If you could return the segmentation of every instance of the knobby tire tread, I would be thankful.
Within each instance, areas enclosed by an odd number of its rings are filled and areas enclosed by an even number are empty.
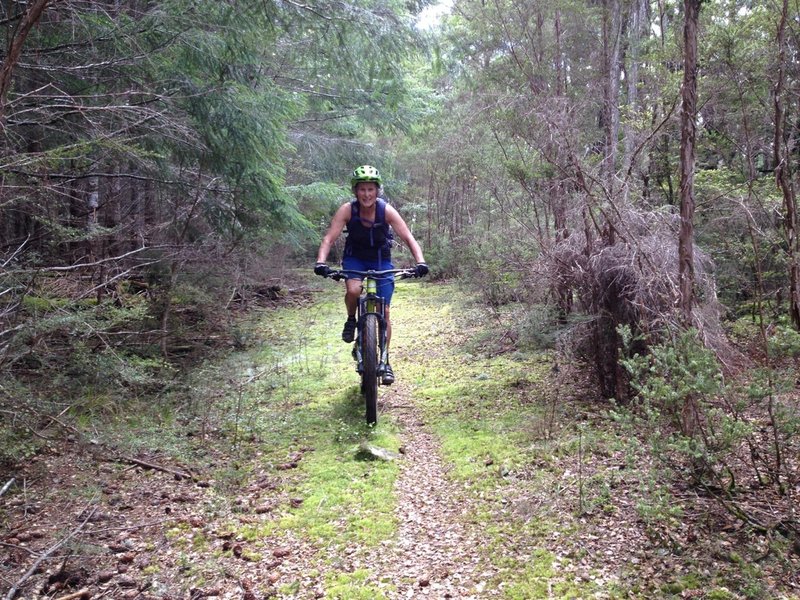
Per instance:
[[[362,347],[363,370],[362,375],[362,390],[364,394],[366,407],[366,418],[367,424],[377,424],[377,406],[378,384],[377,378],[378,362],[378,335],[379,323],[376,315],[368,314],[364,320]]]

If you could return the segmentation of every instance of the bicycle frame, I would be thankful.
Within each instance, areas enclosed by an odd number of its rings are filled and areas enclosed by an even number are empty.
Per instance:
[[[378,339],[379,349],[379,362],[377,372],[378,378],[384,374],[387,357],[386,338],[387,332],[384,299],[377,292],[377,279],[369,270],[362,281],[362,293],[359,298],[357,312],[357,336],[354,348],[357,365],[356,369],[359,374],[363,374],[363,362],[362,333],[366,315],[373,314],[378,317],[379,331]]]
[[[378,280],[382,277],[396,276],[401,279],[415,276],[415,269],[393,269],[382,271],[371,270],[367,271],[345,270],[331,272],[328,276],[336,280],[344,279],[349,275],[362,276],[362,284],[357,306],[357,333],[353,349],[353,356],[356,362],[356,369],[361,377],[361,390],[366,400],[366,417],[368,424],[373,425],[377,422],[377,389],[385,373],[388,360],[386,311],[385,300],[378,294]]]

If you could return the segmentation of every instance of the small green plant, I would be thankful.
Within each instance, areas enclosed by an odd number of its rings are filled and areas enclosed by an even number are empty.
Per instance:
[[[537,351],[554,348],[556,338],[560,329],[557,312],[549,305],[534,305],[527,308],[524,316],[518,323],[518,344],[520,348],[530,351]]]
[[[37,453],[43,444],[41,440],[31,437],[27,431],[4,421],[0,428],[0,467],[13,465],[25,462]]]
[[[652,454],[675,471],[689,475],[696,484],[710,479],[718,485],[723,475],[731,472],[727,465],[731,453],[750,432],[750,426],[721,399],[734,397],[735,393],[724,385],[718,361],[711,350],[704,347],[693,330],[688,330],[661,344],[652,346],[648,355],[635,355],[621,362],[628,371],[637,394],[634,406],[637,422],[643,429],[651,447]],[[624,342],[630,341],[630,332],[621,327],[620,333]]]
[[[641,499],[637,502],[636,507],[637,513],[644,522],[649,525],[665,524],[670,525],[676,525],[683,514],[683,510],[679,504],[675,502],[668,489],[664,486],[651,481],[644,487],[640,490],[642,494]]]
[[[636,354],[630,358],[622,360],[622,364],[631,376],[631,381],[640,401],[652,409],[671,417],[676,426],[682,426],[681,414],[690,399],[703,399],[720,393],[722,389],[722,380],[719,365],[713,353],[700,343],[694,330],[678,333],[675,338],[664,343],[652,346],[648,355],[644,356]],[[632,340],[629,328],[621,326],[620,333],[624,344],[629,345]]]
[[[378,600],[385,599],[386,596],[381,589],[367,583],[369,572],[363,568],[349,573],[331,573],[326,578],[326,597],[335,600]]]
[[[800,355],[800,333],[791,327],[786,325],[778,325],[768,339],[768,344],[770,351],[774,356],[796,358]]]

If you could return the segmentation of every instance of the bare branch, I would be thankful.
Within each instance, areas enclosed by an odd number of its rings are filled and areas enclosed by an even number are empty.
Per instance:
[[[13,600],[20,588],[36,571],[43,562],[81,531],[93,516],[98,507],[95,504],[81,523],[67,535],[48,549],[38,558],[24,575],[14,584],[6,595],[5,600]]]
[[[23,249],[30,240],[31,236],[29,233],[26,238],[8,259],[1,264],[0,263],[0,267],[6,268],[14,259]],[[7,290],[4,292],[0,293],[0,297],[1,296],[11,290]]]

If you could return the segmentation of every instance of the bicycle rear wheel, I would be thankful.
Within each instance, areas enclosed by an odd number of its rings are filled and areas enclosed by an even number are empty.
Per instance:
[[[364,394],[366,405],[366,418],[367,424],[377,424],[377,389],[378,351],[378,340],[379,322],[376,314],[367,314],[364,319],[362,335],[362,359],[363,363],[362,380],[362,390]]]

